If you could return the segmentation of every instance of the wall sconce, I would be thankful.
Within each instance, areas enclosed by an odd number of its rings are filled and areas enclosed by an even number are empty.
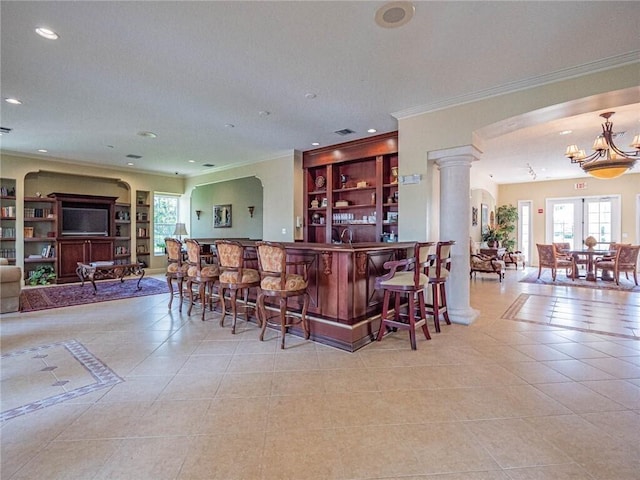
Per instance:
[[[201,210],[197,210],[195,211],[197,218],[197,220],[200,220],[200,217],[202,212]]]
[[[248,210],[251,218],[253,218],[253,217],[255,206],[248,206]]]

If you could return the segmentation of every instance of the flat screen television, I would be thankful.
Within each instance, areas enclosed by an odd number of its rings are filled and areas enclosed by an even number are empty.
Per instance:
[[[62,236],[109,236],[109,209],[77,207],[62,207]]]

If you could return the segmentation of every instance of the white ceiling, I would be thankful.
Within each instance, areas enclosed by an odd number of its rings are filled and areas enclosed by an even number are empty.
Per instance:
[[[546,78],[564,78],[593,68],[639,61],[638,2],[415,2],[415,17],[403,27],[385,30],[374,23],[375,11],[386,2],[355,1],[231,2],[93,2],[32,2],[3,0],[1,4],[1,97],[18,97],[23,105],[1,104],[1,126],[14,129],[0,138],[2,150],[32,156],[190,176],[210,170],[202,164],[213,164],[218,168],[269,159],[298,150],[310,150],[315,140],[323,146],[368,136],[367,129],[376,128],[379,133],[397,130],[397,118],[543,82]],[[600,129],[599,111],[584,116],[514,130],[516,122],[488,130],[482,164],[473,167],[502,184],[529,180],[526,164],[531,163],[539,178],[577,175],[579,169],[562,156],[567,143],[580,143],[587,149]],[[628,131],[621,144],[626,147],[639,128],[640,110],[637,95],[631,107],[616,108],[615,129]],[[37,26],[47,26],[61,35],[57,41],[48,41],[33,33]],[[557,131],[573,128],[573,139],[559,138]],[[357,133],[342,138],[333,131],[349,128]],[[159,135],[153,140],[136,134],[148,130]],[[127,154],[143,156],[127,168]]]

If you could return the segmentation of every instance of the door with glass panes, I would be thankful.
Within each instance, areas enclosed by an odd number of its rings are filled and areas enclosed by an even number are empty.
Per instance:
[[[579,249],[586,248],[583,242],[586,237],[593,236],[599,244],[596,248],[606,248],[611,241],[621,241],[620,196],[612,196],[556,199],[547,199],[547,205],[546,234],[546,243],[569,243],[571,249]]]

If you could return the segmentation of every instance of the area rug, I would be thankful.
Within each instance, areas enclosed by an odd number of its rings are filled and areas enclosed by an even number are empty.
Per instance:
[[[640,286],[636,286],[631,275],[628,281],[622,273],[619,286],[613,281],[604,281],[600,279],[594,282],[588,281],[583,278],[572,280],[566,277],[564,270],[557,273],[555,282],[552,280],[551,271],[548,269],[544,269],[539,280],[538,277],[538,272],[536,268],[519,281],[519,282],[546,285],[579,287],[603,290],[612,290],[632,292],[640,292]]]
[[[164,294],[169,292],[166,282],[153,278],[142,278],[140,282],[141,290],[136,289],[138,277],[129,279],[125,278],[124,282],[116,281],[96,281],[97,289],[95,296],[93,288],[90,282],[85,282],[84,286],[77,284],[23,289],[21,293],[21,304],[24,312],[79,305],[151,295]]]

